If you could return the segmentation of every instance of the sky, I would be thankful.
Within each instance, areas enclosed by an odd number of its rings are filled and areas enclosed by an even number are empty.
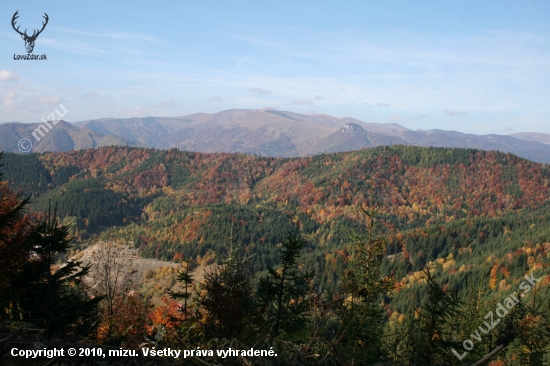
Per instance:
[[[69,1],[3,0],[0,10],[0,122],[38,122],[63,105],[69,111],[63,119],[73,122],[91,119],[157,116],[180,116],[200,112],[211,113],[233,108],[256,109],[268,107],[307,114],[321,113],[341,117],[353,117],[366,122],[396,123],[412,129],[441,129],[480,134],[509,134],[519,132],[550,132],[550,1],[515,0],[409,1],[238,1]],[[12,27],[11,20],[17,10],[20,31],[41,28],[45,12],[50,20],[36,41],[33,54],[47,56],[47,60],[13,60],[16,55],[26,55],[25,43]]]

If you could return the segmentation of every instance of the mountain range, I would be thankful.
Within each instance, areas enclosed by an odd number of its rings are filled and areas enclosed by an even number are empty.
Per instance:
[[[101,134],[75,125],[64,121],[59,121],[52,129],[44,128],[39,132],[35,132],[39,127],[40,123],[19,123],[17,122],[0,124],[0,151],[20,153],[21,151],[18,146],[19,141],[24,138],[29,139],[32,143],[32,152],[58,152],[94,148],[104,146],[140,146],[140,144],[123,138],[113,134]]]
[[[153,117],[120,119],[106,118],[83,121],[74,123],[60,122],[37,142],[31,135],[40,124],[0,123],[0,151],[19,152],[18,141],[23,138],[29,138],[33,144],[33,152],[56,152],[83,149],[111,145],[128,145],[161,149],[172,148],[189,151],[212,153],[220,152],[243,153],[281,157],[300,157],[326,153],[356,150],[372,147],[399,144],[404,145],[465,148],[508,152],[539,163],[550,163],[550,135],[542,133],[518,133],[511,135],[477,135],[437,129],[431,130],[412,130],[395,123],[367,123],[354,118],[339,118],[323,114],[307,115],[268,108],[257,110],[233,109],[211,114],[199,113],[178,117]]]

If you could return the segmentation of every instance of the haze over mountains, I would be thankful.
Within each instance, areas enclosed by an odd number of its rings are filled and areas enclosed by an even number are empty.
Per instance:
[[[136,142],[128,140],[113,134],[100,134],[96,132],[75,126],[76,125],[63,121],[59,121],[51,130],[42,128],[41,132],[33,132],[41,125],[38,123],[19,123],[17,122],[0,124],[0,151],[21,153],[18,147],[19,141],[24,138],[30,139],[33,145],[32,152],[56,152],[94,148],[103,146],[118,145],[140,146]],[[33,135],[33,133],[40,139],[38,141]]]
[[[199,113],[173,118],[161,117],[131,118],[124,119],[106,118],[72,123],[60,122],[37,143],[31,136],[38,124],[5,123],[0,125],[0,149],[9,152],[20,152],[16,143],[22,138],[30,138],[34,145],[32,152],[65,151],[111,145],[147,146],[160,149],[175,148],[182,150],[213,153],[218,152],[245,153],[283,157],[292,157],[353,150],[369,147],[398,144],[420,146],[471,148],[509,152],[536,162],[550,163],[550,135],[541,133],[518,133],[511,135],[478,135],[442,130],[411,130],[395,123],[366,123],[353,118],[339,118],[323,114],[307,115],[267,108],[259,110],[234,109],[212,114]]]

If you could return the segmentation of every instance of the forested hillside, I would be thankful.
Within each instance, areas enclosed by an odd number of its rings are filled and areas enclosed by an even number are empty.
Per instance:
[[[391,146],[303,158],[284,159],[237,154],[208,154],[123,147],[112,147],[68,152],[23,155],[5,154],[3,171],[9,184],[25,196],[30,195],[32,210],[41,211],[56,203],[58,217],[72,226],[76,250],[96,238],[134,244],[141,255],[175,262],[212,263],[215,254],[232,256],[227,238],[247,257],[247,268],[259,278],[270,273],[267,269],[280,265],[280,243],[298,226],[304,240],[297,264],[302,271],[310,272],[317,291],[323,294],[339,292],[349,268],[354,268],[357,250],[350,244],[356,233],[364,232],[364,225],[373,222],[363,214],[378,207],[373,234],[385,236],[384,252],[380,259],[380,278],[392,279],[391,290],[381,291],[381,305],[396,343],[397,335],[418,310],[435,298],[426,276],[427,269],[441,288],[440,296],[457,295],[460,301],[476,308],[478,318],[500,299],[517,290],[525,275],[534,272],[541,279],[539,293],[544,300],[550,298],[550,277],[545,275],[550,259],[550,167],[525,160],[510,154],[462,149]],[[492,341],[482,347],[487,352],[493,345]],[[484,355],[480,349],[471,359]]]
[[[58,153],[22,155],[5,154],[5,177],[25,195],[33,195],[33,208],[43,209],[51,198],[59,204],[59,213],[75,218],[80,236],[100,232],[108,226],[118,226],[132,222],[144,228],[185,210],[199,207],[208,216],[206,205],[229,205],[254,211],[269,210],[282,214],[291,212],[312,220],[312,230],[336,218],[354,221],[357,215],[355,207],[381,205],[385,227],[398,230],[480,216],[498,217],[510,212],[541,207],[549,198],[550,168],[511,155],[473,150],[392,146],[304,158],[284,159],[228,154],[208,154],[114,147]]]
[[[359,215],[357,208],[381,206],[381,227],[386,234],[417,228],[432,227],[454,222],[461,226],[464,219],[496,218],[544,207],[550,196],[550,168],[511,155],[474,150],[394,146],[305,158],[282,159],[230,154],[207,154],[114,147],[69,152],[23,155],[7,154],[5,160],[5,177],[25,195],[32,195],[32,207],[36,210],[46,209],[50,200],[57,204],[59,215],[74,224],[76,238],[85,241],[92,234],[125,238],[134,241],[144,255],[169,260],[202,256],[210,249],[220,249],[221,233],[226,233],[232,222],[237,222],[248,234],[237,239],[243,246],[257,254],[255,269],[259,270],[269,263],[274,246],[288,229],[291,218],[299,219],[305,234],[315,236],[313,247],[326,251],[338,247],[347,236],[347,230],[357,226]],[[404,250],[420,255],[418,264],[413,261],[415,271],[440,252],[436,248],[422,248],[422,241],[415,241],[418,248],[403,246]]]

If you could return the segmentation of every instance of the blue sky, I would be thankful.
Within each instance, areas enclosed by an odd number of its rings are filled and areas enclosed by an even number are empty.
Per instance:
[[[215,112],[232,108],[274,108],[302,113],[323,113],[340,117],[351,116],[367,122],[395,122],[412,129],[445,129],[465,132],[506,134],[525,131],[550,132],[550,2],[525,0],[497,1],[349,1],[344,3],[332,1],[155,1],[4,1],[0,13],[0,121],[36,122],[46,117],[61,103],[69,110],[66,120],[73,121],[104,117],[178,116],[198,112]],[[48,61],[14,61],[14,54],[25,54],[24,43],[11,26],[11,17],[19,9],[21,30],[39,28],[44,11],[49,14],[49,23],[36,42],[34,54],[47,54]]]

